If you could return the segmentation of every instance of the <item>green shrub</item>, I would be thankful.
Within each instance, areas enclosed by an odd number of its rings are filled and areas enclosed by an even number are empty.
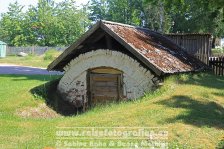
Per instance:
[[[49,49],[51,50],[47,50],[44,54],[44,55],[43,59],[46,60],[53,60],[61,53],[55,49]]]
[[[34,54],[29,54],[23,58],[25,59],[23,60],[31,60],[35,58],[37,56]]]
[[[224,149],[224,138],[217,144],[216,149]]]
[[[214,48],[216,49],[212,49],[212,53],[215,54],[220,54],[224,53],[224,48]]]

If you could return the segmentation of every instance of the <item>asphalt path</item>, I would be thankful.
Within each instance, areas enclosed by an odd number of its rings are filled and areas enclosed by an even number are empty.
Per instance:
[[[62,72],[54,71],[48,71],[44,68],[40,68],[27,66],[11,65],[12,64],[0,64],[0,74],[15,74],[32,75],[60,75],[64,74]]]

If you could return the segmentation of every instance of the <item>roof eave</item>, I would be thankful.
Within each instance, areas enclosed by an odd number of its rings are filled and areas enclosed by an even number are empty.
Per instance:
[[[208,67],[202,67],[202,68],[191,70],[185,70],[173,71],[169,71],[163,73],[165,74],[179,74],[184,73],[197,72],[203,72],[208,71],[211,69]]]

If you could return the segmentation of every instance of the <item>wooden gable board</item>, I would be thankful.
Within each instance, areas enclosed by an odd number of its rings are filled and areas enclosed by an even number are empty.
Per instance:
[[[50,64],[49,64],[47,69],[48,71],[53,70],[55,66],[59,64],[64,58],[72,52],[75,52],[79,46],[80,45],[92,34],[100,27],[101,22],[98,22],[89,30],[80,38],[74,43],[70,46],[57,58]]]

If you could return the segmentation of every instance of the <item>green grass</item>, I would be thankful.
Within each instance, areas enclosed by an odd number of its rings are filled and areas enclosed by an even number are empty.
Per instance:
[[[170,77],[166,80],[163,87],[156,91],[145,95],[143,98],[129,102],[125,102],[118,104],[112,104],[105,106],[99,106],[92,109],[83,114],[76,116],[62,116],[56,113],[45,105],[45,101],[42,97],[36,96],[30,92],[30,90],[47,82],[58,78],[58,76],[40,76],[10,75],[0,75],[1,82],[0,89],[0,101],[1,105],[0,112],[0,148],[35,148],[54,147],[56,142],[56,138],[55,134],[59,127],[120,127],[167,127],[168,133],[168,141],[170,149],[179,146],[179,148],[214,148],[224,136],[224,77],[220,77],[209,74],[196,74],[194,75],[182,75]],[[35,112],[41,105],[40,112]],[[25,115],[30,112],[32,115]]]
[[[53,61],[56,57],[57,59],[57,56],[61,53],[59,52],[58,51],[54,49],[49,49],[51,50],[47,50],[44,54],[43,60],[44,58],[45,62],[46,60],[50,60]]]
[[[44,54],[39,56],[35,55],[29,55],[25,57],[21,57],[13,55],[9,56],[7,56],[4,58],[0,58],[0,64],[3,63],[9,64],[13,64],[25,66],[41,67],[45,68],[62,52],[55,51],[57,50],[51,49],[53,50],[49,50]]]
[[[212,53],[213,55],[224,54],[224,48],[214,48],[213,50],[212,48]]]

